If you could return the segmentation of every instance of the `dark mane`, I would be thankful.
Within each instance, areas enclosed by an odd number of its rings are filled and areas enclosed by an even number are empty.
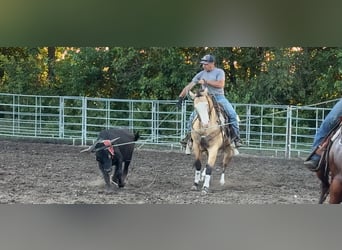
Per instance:
[[[196,92],[196,96],[194,97],[199,97],[203,96],[204,89],[198,89]]]

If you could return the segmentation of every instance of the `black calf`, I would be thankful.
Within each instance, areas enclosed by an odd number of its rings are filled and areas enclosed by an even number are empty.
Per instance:
[[[139,132],[134,134],[124,129],[115,129],[102,130],[99,134],[97,142],[86,150],[82,151],[88,151],[95,152],[99,167],[103,175],[106,186],[107,189],[111,187],[110,178],[110,174],[112,171],[112,167],[115,166],[114,172],[111,180],[121,188],[125,186],[125,180],[127,176],[130,163],[132,159],[133,153],[135,146],[134,142],[138,140],[139,136]]]

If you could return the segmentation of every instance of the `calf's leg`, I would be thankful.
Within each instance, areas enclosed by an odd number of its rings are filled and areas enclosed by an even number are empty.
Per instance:
[[[125,161],[124,163],[124,167],[122,175],[122,180],[125,186],[125,181],[128,174],[128,172],[129,166],[131,161],[129,160],[130,161]]]
[[[105,169],[100,165],[102,164],[99,164],[99,167],[104,179],[105,183],[105,188],[107,192],[112,192],[113,190],[112,191],[112,186],[110,182],[110,178],[109,173],[111,172],[109,169],[109,171]]]
[[[113,182],[117,184],[119,188],[125,187],[124,186],[125,184],[122,177],[122,171],[123,157],[120,151],[121,150],[116,150],[116,152],[113,160],[115,167],[114,173],[112,179]]]

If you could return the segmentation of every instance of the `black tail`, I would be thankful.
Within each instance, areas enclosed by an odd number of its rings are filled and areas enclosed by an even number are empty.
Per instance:
[[[136,141],[140,138],[139,131],[138,131],[134,133],[134,141]]]

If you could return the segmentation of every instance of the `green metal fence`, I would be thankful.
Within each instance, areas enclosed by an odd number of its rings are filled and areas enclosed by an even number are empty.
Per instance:
[[[77,145],[86,145],[92,143],[100,130],[112,127],[120,127],[141,132],[140,146],[150,146],[169,149],[181,150],[179,140],[184,136],[186,123],[190,113],[193,109],[191,101],[186,101],[181,108],[176,108],[176,100],[133,100],[64,96],[37,96],[0,93],[0,137],[51,139],[67,141]],[[240,118],[240,133],[245,145],[239,151],[254,154],[268,154],[276,156],[293,157],[300,157],[310,151],[312,142],[315,132],[335,102],[331,101],[323,105],[307,106],[266,105],[246,104],[233,104]]]

